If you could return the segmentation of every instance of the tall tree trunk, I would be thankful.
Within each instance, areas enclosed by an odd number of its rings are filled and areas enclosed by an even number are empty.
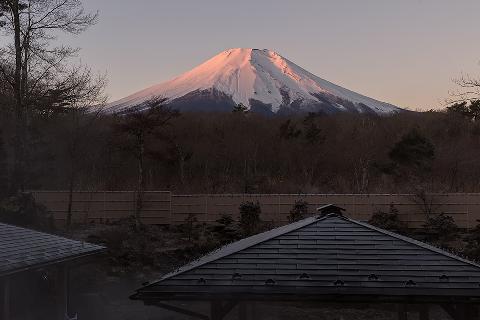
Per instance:
[[[145,148],[144,137],[143,132],[137,136],[138,148],[138,154],[137,158],[138,164],[138,173],[136,201],[135,221],[137,228],[141,223],[141,213],[143,205],[144,185],[144,156]]]
[[[21,81],[21,95],[22,99],[21,114],[21,139],[20,166],[19,170],[20,180],[20,189],[23,193],[25,186],[27,179],[27,173],[29,166],[29,158],[30,154],[28,146],[29,144],[29,117],[29,105],[28,80],[28,67],[30,56],[30,36],[27,34],[24,39],[22,45],[23,53],[23,57]]]
[[[67,230],[70,230],[72,222],[72,215],[73,199],[73,195],[75,180],[76,174],[75,169],[75,161],[74,157],[71,157],[69,180],[68,201],[67,213],[66,226]]]
[[[78,133],[74,128],[70,135],[68,150],[69,163],[68,182],[68,202],[67,213],[66,226],[67,230],[70,230],[72,222],[73,193],[76,179],[77,175],[77,162],[79,157],[78,146]],[[76,117],[76,113],[73,113],[72,123],[75,124],[75,127],[78,127],[78,118]]]
[[[11,188],[11,192],[24,191],[24,171],[25,167],[24,163],[25,143],[24,112],[22,77],[23,62],[22,57],[23,50],[21,42],[20,15],[20,8],[18,0],[12,0],[11,5],[12,14],[14,25],[14,36],[15,58],[14,90],[15,100],[15,122],[16,131],[14,151],[14,170]]]
[[[179,160],[179,174],[180,182],[182,186],[184,185],[185,167],[185,157],[186,156],[182,155]]]
[[[179,165],[179,176],[180,182],[182,186],[184,185],[185,167],[187,156],[186,152],[184,152],[182,148],[177,144],[175,144],[175,146],[177,153]]]

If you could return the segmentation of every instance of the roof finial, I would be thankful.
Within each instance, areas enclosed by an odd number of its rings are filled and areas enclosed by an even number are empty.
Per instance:
[[[318,213],[319,211],[320,213],[319,217],[323,217],[330,214],[342,216],[342,211],[345,211],[345,209],[341,207],[337,206],[333,204],[328,204],[317,208]]]

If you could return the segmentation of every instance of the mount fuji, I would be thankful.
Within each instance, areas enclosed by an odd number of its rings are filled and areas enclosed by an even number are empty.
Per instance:
[[[191,70],[169,81],[151,87],[133,94],[122,99],[108,104],[105,110],[109,113],[123,113],[138,107],[152,97],[157,96],[165,97],[170,107],[182,111],[231,111],[237,104],[243,104],[251,111],[266,114],[285,114],[315,112],[330,114],[341,112],[370,113],[384,115],[398,112],[404,110],[391,104],[373,99],[346,89],[314,75],[273,51],[243,48],[237,48],[224,51]]]

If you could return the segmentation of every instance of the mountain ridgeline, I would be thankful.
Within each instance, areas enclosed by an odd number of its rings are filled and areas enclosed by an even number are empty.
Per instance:
[[[266,115],[277,114],[285,115],[312,112],[326,114],[333,114],[341,112],[376,114],[384,115],[400,112],[401,108],[359,94],[322,79],[314,75],[276,53],[269,50],[247,49],[238,48],[224,51],[193,69],[169,81],[153,86],[107,105],[106,109],[108,113],[120,113],[127,112],[155,96],[165,97],[169,106],[180,111],[229,112],[238,104],[242,104],[250,111]]]

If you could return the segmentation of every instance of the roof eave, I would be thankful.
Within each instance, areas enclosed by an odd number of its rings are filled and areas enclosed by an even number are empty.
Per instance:
[[[359,290],[352,290],[352,288],[345,287],[343,288],[332,288],[329,290],[305,292],[292,292],[288,290],[284,292],[277,292],[274,290],[267,292],[227,292],[223,291],[213,292],[189,292],[165,293],[155,292],[144,293],[138,292],[131,296],[130,299],[144,302],[146,304],[154,304],[159,301],[178,301],[182,300],[195,301],[222,300],[245,300],[268,301],[293,301],[297,300],[302,301],[331,301],[338,302],[342,301],[363,302],[361,301],[370,302],[374,300],[389,302],[397,301],[424,302],[445,302],[460,301],[463,303],[474,302],[476,303],[480,302],[480,294],[479,290],[473,289],[460,289],[452,291],[410,288],[400,288],[396,291],[392,291],[387,295],[384,294],[384,289],[375,291]]]
[[[30,271],[45,268],[54,265],[68,263],[95,256],[106,252],[107,248],[102,248],[90,252],[71,256],[46,262],[27,266],[10,270],[0,273],[0,278],[8,277],[13,275]]]

